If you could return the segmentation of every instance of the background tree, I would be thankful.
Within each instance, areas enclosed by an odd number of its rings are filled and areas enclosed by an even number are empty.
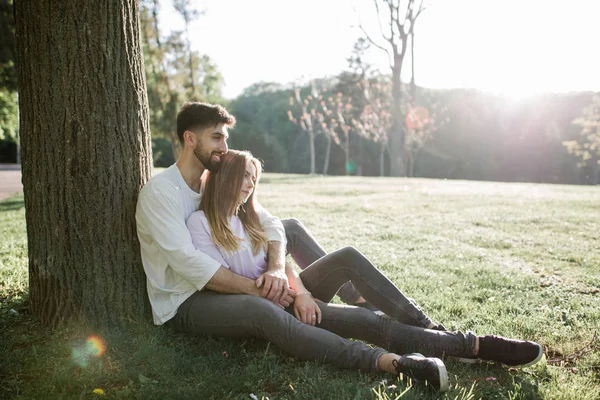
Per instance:
[[[366,79],[361,82],[364,98],[367,103],[363,109],[358,119],[353,119],[352,123],[363,138],[364,137],[378,144],[379,150],[379,176],[385,176],[385,157],[389,149],[389,133],[393,124],[393,118],[390,110],[391,106],[391,102],[388,95],[389,91],[386,87],[386,83],[380,79],[375,78],[371,80]]]
[[[389,147],[391,162],[391,176],[403,176],[406,172],[404,166],[405,139],[406,133],[404,127],[403,89],[401,79],[402,71],[411,31],[414,33],[414,25],[418,17],[425,10],[423,0],[408,0],[404,2],[400,0],[374,0],[374,4],[377,14],[381,37],[387,42],[387,47],[379,44],[369,35],[361,24],[360,27],[370,43],[387,54],[390,62],[390,67],[392,74],[392,83],[391,92],[393,101],[391,110],[394,123],[390,136]]]
[[[19,67],[20,112],[23,147],[23,174],[28,246],[31,310],[45,325],[56,325],[71,317],[82,318],[93,324],[119,324],[126,318],[140,318],[148,309],[145,279],[140,258],[134,216],[138,191],[150,176],[151,162],[150,135],[137,0],[100,0],[91,2],[42,0],[33,2],[23,0],[15,3],[16,38]]]
[[[332,141],[341,148],[344,154],[344,167],[345,175],[349,175],[352,169],[350,157],[350,136],[351,126],[347,120],[351,121],[351,116],[349,113],[352,108],[352,98],[346,97],[340,92],[332,96],[328,96],[327,100],[320,98],[321,111],[317,113],[317,118],[323,132],[327,138],[327,147],[323,174],[327,174],[328,170],[331,148]]]
[[[180,106],[179,94],[181,90],[176,90],[167,67],[168,50],[160,33],[158,16],[160,9],[158,0],[141,0],[140,5],[140,21],[144,52],[144,56],[151,129],[154,142],[167,139],[170,145],[171,154],[162,154],[166,151],[153,148],[153,159],[160,166],[167,166],[172,164],[179,154],[179,141],[175,129],[177,112]]]
[[[288,110],[288,117],[290,121],[297,125],[308,135],[309,141],[310,163],[310,174],[316,174],[315,147],[315,127],[319,122],[319,118],[317,114],[317,110],[319,106],[320,101],[313,82],[312,85],[312,94],[308,95],[304,98],[301,97],[300,88],[294,88],[294,97],[290,97],[290,106],[296,105],[299,110],[295,113],[299,116],[295,118],[293,110]]]
[[[294,165],[294,172],[308,172],[308,152],[293,151],[295,143],[306,136],[303,132],[297,133],[298,129],[294,124],[290,124],[287,113],[289,109],[289,98],[294,95],[293,90],[278,83],[270,82],[259,82],[245,89],[242,94],[232,101],[229,106],[230,112],[237,117],[236,127],[230,134],[229,144],[231,148],[249,150],[256,156],[263,160],[265,170],[271,172],[289,172]],[[302,150],[308,146],[301,146]]]
[[[196,87],[195,72],[198,65],[196,56],[195,58],[191,48],[191,44],[189,30],[190,24],[199,18],[204,13],[194,8],[190,0],[173,0],[173,5],[175,9],[180,15],[184,22],[184,35],[185,51],[187,54],[187,63],[189,75],[189,90],[187,94],[189,101],[198,101],[199,99]]]
[[[155,152],[154,157],[155,165],[164,167],[172,164],[179,154],[179,142],[175,129],[177,112],[184,101],[203,101],[213,103],[223,103],[222,93],[223,79],[217,67],[209,57],[191,49],[189,34],[189,25],[204,13],[195,9],[190,1],[177,0],[172,3],[183,20],[184,29],[170,32],[165,36],[159,29],[160,6],[158,0],[142,0],[140,4],[140,14],[142,35],[144,48],[151,127]],[[166,140],[170,142],[171,154],[166,154],[169,148],[160,145]]]
[[[14,32],[15,28],[13,14],[13,7],[12,0],[0,0],[0,162],[13,162],[18,161],[18,146],[19,140],[18,136],[17,87],[17,82],[15,64],[15,53]],[[10,148],[7,155],[3,157],[2,152],[2,148]]]
[[[572,140],[563,142],[568,151],[578,157],[580,161],[578,165],[583,168],[587,167],[591,170],[589,183],[594,184],[600,184],[600,94],[595,94],[592,99],[592,102],[583,109],[582,115],[574,120],[573,124],[581,129],[580,133],[581,137],[576,140]]]

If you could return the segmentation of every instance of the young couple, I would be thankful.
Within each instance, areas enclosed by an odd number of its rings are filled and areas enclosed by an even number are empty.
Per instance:
[[[323,361],[339,367],[406,375],[442,391],[448,390],[448,375],[441,357],[452,356],[463,359],[496,361],[511,366],[533,365],[542,358],[542,347],[537,343],[492,336],[478,336],[471,332],[450,332],[430,319],[367,259],[356,249],[348,246],[327,255],[298,220],[279,220],[258,205],[256,189],[260,179],[261,163],[248,152],[227,151],[228,128],[234,127],[235,119],[223,107],[200,103],[185,103],[177,117],[177,132],[182,145],[182,151],[177,163],[152,178],[140,192],[136,216],[142,259],[147,278],[147,287],[155,325],[166,324],[178,331],[199,336],[260,337],[270,341],[297,358]],[[284,261],[287,252],[303,271],[299,274]],[[329,304],[336,293],[347,303],[361,306]],[[379,315],[368,308],[380,309],[387,317]]]

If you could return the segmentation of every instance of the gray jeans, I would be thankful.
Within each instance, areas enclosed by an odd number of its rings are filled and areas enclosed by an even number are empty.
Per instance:
[[[307,289],[313,293],[322,312],[322,323],[314,327],[300,322],[293,316],[291,307],[287,310],[283,310],[264,298],[248,295],[223,294],[207,290],[195,293],[180,306],[176,315],[168,324],[178,331],[200,336],[245,337],[260,337],[272,342],[283,350],[300,359],[327,362],[343,368],[351,368],[366,371],[377,371],[376,362],[380,355],[387,351],[401,354],[417,352],[430,356],[442,357],[446,355],[465,357],[474,356],[476,336],[470,332],[440,332],[413,325],[421,324],[429,320],[415,304],[410,300],[357,250],[348,246],[339,250],[319,258],[304,268],[300,276]],[[297,263],[308,260],[311,254],[296,253],[316,242],[297,220],[283,220],[288,238],[288,250]],[[392,318],[381,317],[368,310],[351,306],[328,304],[336,293],[349,280],[361,295],[378,307]],[[363,340],[379,347],[373,348],[360,341],[352,341],[348,338]],[[323,250],[319,248],[310,250],[314,255]]]

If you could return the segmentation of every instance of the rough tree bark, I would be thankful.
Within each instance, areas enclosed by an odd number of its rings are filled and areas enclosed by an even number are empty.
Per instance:
[[[139,30],[138,4],[136,0],[55,1],[51,0],[15,1],[16,34],[19,65],[20,117],[22,140],[22,165],[28,244],[31,310],[45,325],[56,326],[71,318],[81,319],[96,324],[120,324],[124,319],[142,317],[149,310],[136,232],[134,214],[139,189],[150,178],[151,150],[143,59]]]

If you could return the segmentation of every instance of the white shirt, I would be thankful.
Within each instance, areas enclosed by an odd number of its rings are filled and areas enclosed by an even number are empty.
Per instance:
[[[147,292],[152,307],[154,323],[160,325],[172,318],[181,304],[195,292],[201,290],[218,270],[222,263],[196,249],[192,242],[190,233],[186,226],[186,220],[197,209],[202,195],[192,190],[185,182],[176,163],[148,181],[139,194],[136,212],[137,233],[140,243],[142,263],[147,277]],[[285,232],[279,219],[271,215],[264,209],[258,210],[261,225],[267,234],[269,241],[285,242]]]
[[[229,218],[229,227],[235,236],[241,239],[239,247],[236,251],[227,251],[217,246],[212,239],[211,231],[209,223],[205,215],[204,211],[197,211],[190,216],[187,222],[187,226],[191,234],[193,245],[199,250],[210,256],[232,271],[237,274],[254,280],[267,271],[268,267],[266,253],[263,249],[254,256],[251,241],[240,219],[236,216]]]

